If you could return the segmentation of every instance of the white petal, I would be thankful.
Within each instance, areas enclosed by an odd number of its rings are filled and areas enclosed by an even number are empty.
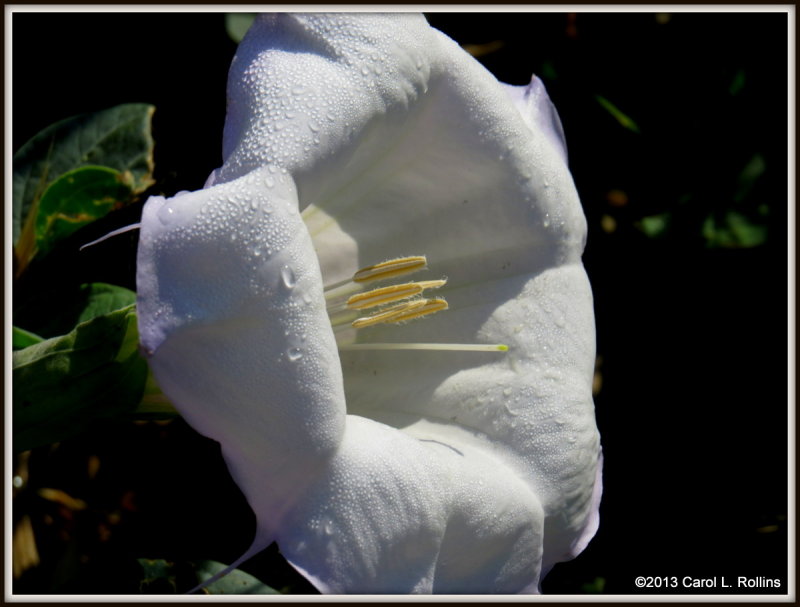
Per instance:
[[[219,441],[233,476],[256,512],[264,541],[318,466],[338,447],[344,429],[344,401],[338,355],[323,302],[321,277],[311,242],[298,213],[296,193],[291,179],[264,167],[236,180],[169,199],[150,197],[143,210],[137,269],[139,327],[142,345],[158,383],[191,425],[203,434]]]
[[[344,444],[323,477],[326,481],[316,484],[279,533],[278,541],[286,558],[324,592],[343,593],[500,593],[535,592],[540,564],[543,515],[535,494],[499,462],[479,450],[468,447],[456,449],[438,440],[419,441],[368,419],[348,415]]]
[[[528,86],[517,86],[505,85],[506,90],[521,113],[524,121],[528,124],[532,131],[541,133],[547,137],[552,145],[557,149],[566,164],[567,160],[567,151],[566,140],[561,121],[557,111],[550,99],[542,80],[534,76]]]
[[[317,106],[306,109],[289,94],[294,87],[334,86],[328,109],[347,114],[353,137],[342,135],[340,122],[319,121],[320,148],[282,139],[279,153],[297,177],[304,214],[323,269],[324,281],[333,282],[359,267],[397,256],[426,253],[434,277],[448,276],[448,285],[439,291],[450,302],[450,311],[411,325],[364,330],[361,341],[424,341],[502,343],[510,346],[508,355],[391,352],[343,354],[348,411],[388,421],[387,413],[402,412],[440,423],[439,432],[456,423],[505,459],[541,497],[548,519],[545,565],[570,556],[590,521],[599,447],[590,392],[595,350],[591,292],[579,260],[585,239],[585,220],[560,147],[554,144],[557,115],[546,111],[550,102],[536,79],[515,105],[506,89],[451,41],[407,17],[332,17],[328,33],[325,20],[284,16],[260,22],[232,69],[231,83],[255,79],[249,90],[266,90],[292,107],[293,119],[280,119],[281,132],[303,133]],[[237,148],[228,143],[229,161],[222,173],[258,162],[271,141],[269,127],[278,127],[262,104],[249,104],[249,118],[236,118],[231,123],[264,124],[247,134]],[[411,50],[386,56],[384,75],[362,74],[356,57],[382,56],[385,40],[399,40]],[[409,59],[424,46],[423,70]],[[319,54],[322,44],[335,50]]]
[[[452,42],[414,15],[300,15],[261,16],[240,46],[231,70],[223,165],[209,179],[210,189],[194,195],[223,208],[226,189],[276,163],[291,175],[308,232],[294,215],[265,238],[292,238],[286,259],[302,268],[312,300],[321,304],[321,285],[346,278],[359,267],[403,255],[426,254],[435,278],[446,274],[449,311],[407,326],[378,328],[360,333],[360,340],[507,343],[508,354],[377,352],[344,354],[342,362],[349,415],[345,419],[333,337],[316,307],[305,318],[318,344],[307,372],[281,382],[284,366],[270,367],[277,354],[293,345],[281,336],[281,328],[294,325],[292,306],[244,289],[244,300],[276,313],[265,319],[246,307],[227,309],[254,272],[233,268],[237,254],[250,261],[246,251],[220,245],[242,226],[227,232],[201,224],[214,237],[198,241],[198,260],[210,260],[219,248],[224,272],[207,288],[204,263],[187,260],[180,238],[157,235],[139,260],[145,316],[143,345],[155,351],[154,363],[166,394],[182,403],[192,424],[221,441],[233,473],[264,526],[274,533],[288,559],[322,589],[335,592],[535,591],[541,571],[580,550],[596,528],[599,447],[590,389],[595,350],[591,292],[580,261],[586,225],[562,152],[548,130],[541,97],[522,96],[516,105],[508,91]],[[305,486],[292,488],[298,471],[273,468],[273,456],[290,467],[297,457]],[[181,307],[188,301],[204,322],[188,321]],[[302,456],[300,446],[323,439],[314,456]],[[277,281],[281,265],[270,265],[259,276]],[[222,338],[223,354],[209,353],[210,336]],[[248,201],[263,195],[254,184],[240,189]],[[170,303],[162,320],[162,289]],[[230,324],[236,328],[236,338],[227,339]],[[229,388],[234,401],[220,402]],[[241,431],[246,449],[235,446]]]

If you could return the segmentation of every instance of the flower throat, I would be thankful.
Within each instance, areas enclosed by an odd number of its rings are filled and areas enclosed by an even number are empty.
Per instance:
[[[359,330],[379,325],[392,324],[398,325],[449,309],[448,303],[441,297],[424,297],[423,292],[445,286],[447,278],[433,280],[405,282],[365,290],[365,285],[405,276],[427,268],[426,256],[413,256],[389,260],[358,270],[352,278],[329,286],[325,288],[326,306],[337,341],[339,350],[435,350],[495,352],[508,350],[507,346],[500,344],[416,343],[350,343],[342,339],[343,331],[353,329]]]

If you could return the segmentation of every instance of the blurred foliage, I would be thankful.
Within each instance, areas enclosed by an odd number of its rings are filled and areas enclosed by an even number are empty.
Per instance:
[[[599,534],[577,560],[556,566],[542,584],[547,593],[632,593],[634,575],[777,575],[786,570],[786,516],[785,321],[787,204],[787,14],[775,13],[621,13],[427,14],[431,24],[457,40],[503,82],[526,86],[533,71],[544,80],[564,123],[572,169],[590,227],[585,262],[595,292],[599,354],[594,388],[606,456],[605,493]],[[197,189],[219,163],[228,65],[252,15],[17,13],[12,15],[13,118],[14,372],[14,591],[21,593],[182,593],[244,553],[254,525],[253,515],[223,465],[217,445],[197,435],[171,410],[137,353],[134,304],[136,232],[129,232],[83,250],[79,247],[136,221],[147,195]],[[207,590],[222,593],[316,592],[287,564],[274,545]],[[92,56],[93,70],[75,70]]]
[[[79,324],[70,333],[31,345],[13,353],[13,418],[14,450],[21,451],[71,438],[91,429],[98,419],[117,418],[133,411],[141,399],[148,371],[146,361],[138,354],[138,338],[134,305],[105,314],[101,314]]]
[[[109,423],[134,419],[144,395],[151,403],[161,397],[139,352],[135,308],[136,294],[123,287],[97,282],[60,292],[57,303],[51,298],[41,299],[18,316],[27,328],[13,327],[13,448],[20,456],[14,485],[20,490],[26,485],[31,450],[104,431]],[[33,258],[57,249],[70,235],[128,202],[151,185],[153,144],[149,124],[154,107],[142,104],[121,106],[68,119],[46,128],[23,146],[14,159],[14,224],[18,278]],[[171,563],[140,558],[141,573],[118,576],[119,592],[126,585],[143,593],[183,593],[208,580],[226,566],[213,561]],[[24,507],[17,506],[14,540],[15,577],[40,564],[33,521]],[[273,589],[243,571],[235,570],[203,588],[206,594],[277,594]],[[62,514],[70,521],[89,505],[58,488],[40,487],[34,498],[58,504]],[[59,585],[68,583],[58,566],[48,591],[57,591]],[[25,301],[25,283],[18,281],[17,301]],[[104,162],[120,169],[86,163]],[[98,460],[89,458],[89,466],[99,466]],[[62,561],[64,567],[75,565]]]
[[[231,40],[238,44],[243,38],[245,34],[252,24],[255,18],[255,13],[227,13],[225,16],[225,23],[226,31]]]
[[[215,575],[226,570],[226,565],[213,561],[206,560],[195,563],[182,563],[178,565],[164,560],[137,559],[144,573],[140,586],[142,594],[184,594],[193,590],[197,585],[205,583]],[[201,592],[205,594],[227,594],[231,595],[252,594],[280,594],[276,590],[264,584],[254,577],[240,570],[234,570],[218,580],[205,586]]]
[[[45,255],[60,241],[81,227],[103,216],[116,207],[131,202],[136,194],[143,192],[152,182],[153,160],[153,140],[149,129],[154,107],[144,104],[125,104],[103,111],[71,117],[49,126],[25,143],[13,157],[13,188],[12,227],[14,247],[15,276],[21,274],[35,255]]]

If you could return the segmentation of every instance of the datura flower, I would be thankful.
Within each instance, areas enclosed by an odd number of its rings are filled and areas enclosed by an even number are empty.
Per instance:
[[[581,552],[597,529],[600,453],[591,392],[595,345],[591,290],[581,260],[587,226],[567,167],[560,123],[539,79],[520,89],[503,85],[419,14],[281,14],[259,16],[239,47],[230,69],[222,164],[199,191],[149,199],[143,210],[138,258],[138,312],[142,348],[163,391],[195,430],[218,441],[230,472],[257,516],[257,534],[245,559],[275,541],[286,559],[321,591],[329,593],[537,593],[542,576],[555,564]]]

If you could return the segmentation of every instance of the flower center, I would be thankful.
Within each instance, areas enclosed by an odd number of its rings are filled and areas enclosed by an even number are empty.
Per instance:
[[[447,278],[433,280],[406,282],[364,290],[364,285],[407,275],[427,268],[426,256],[414,256],[389,260],[358,270],[351,279],[331,285],[325,289],[326,306],[340,350],[390,350],[395,349],[481,351],[507,351],[507,346],[500,344],[407,343],[354,343],[343,338],[343,333],[384,324],[401,324],[449,309],[448,303],[442,298],[427,298],[422,295],[424,291],[441,287],[447,283]]]

